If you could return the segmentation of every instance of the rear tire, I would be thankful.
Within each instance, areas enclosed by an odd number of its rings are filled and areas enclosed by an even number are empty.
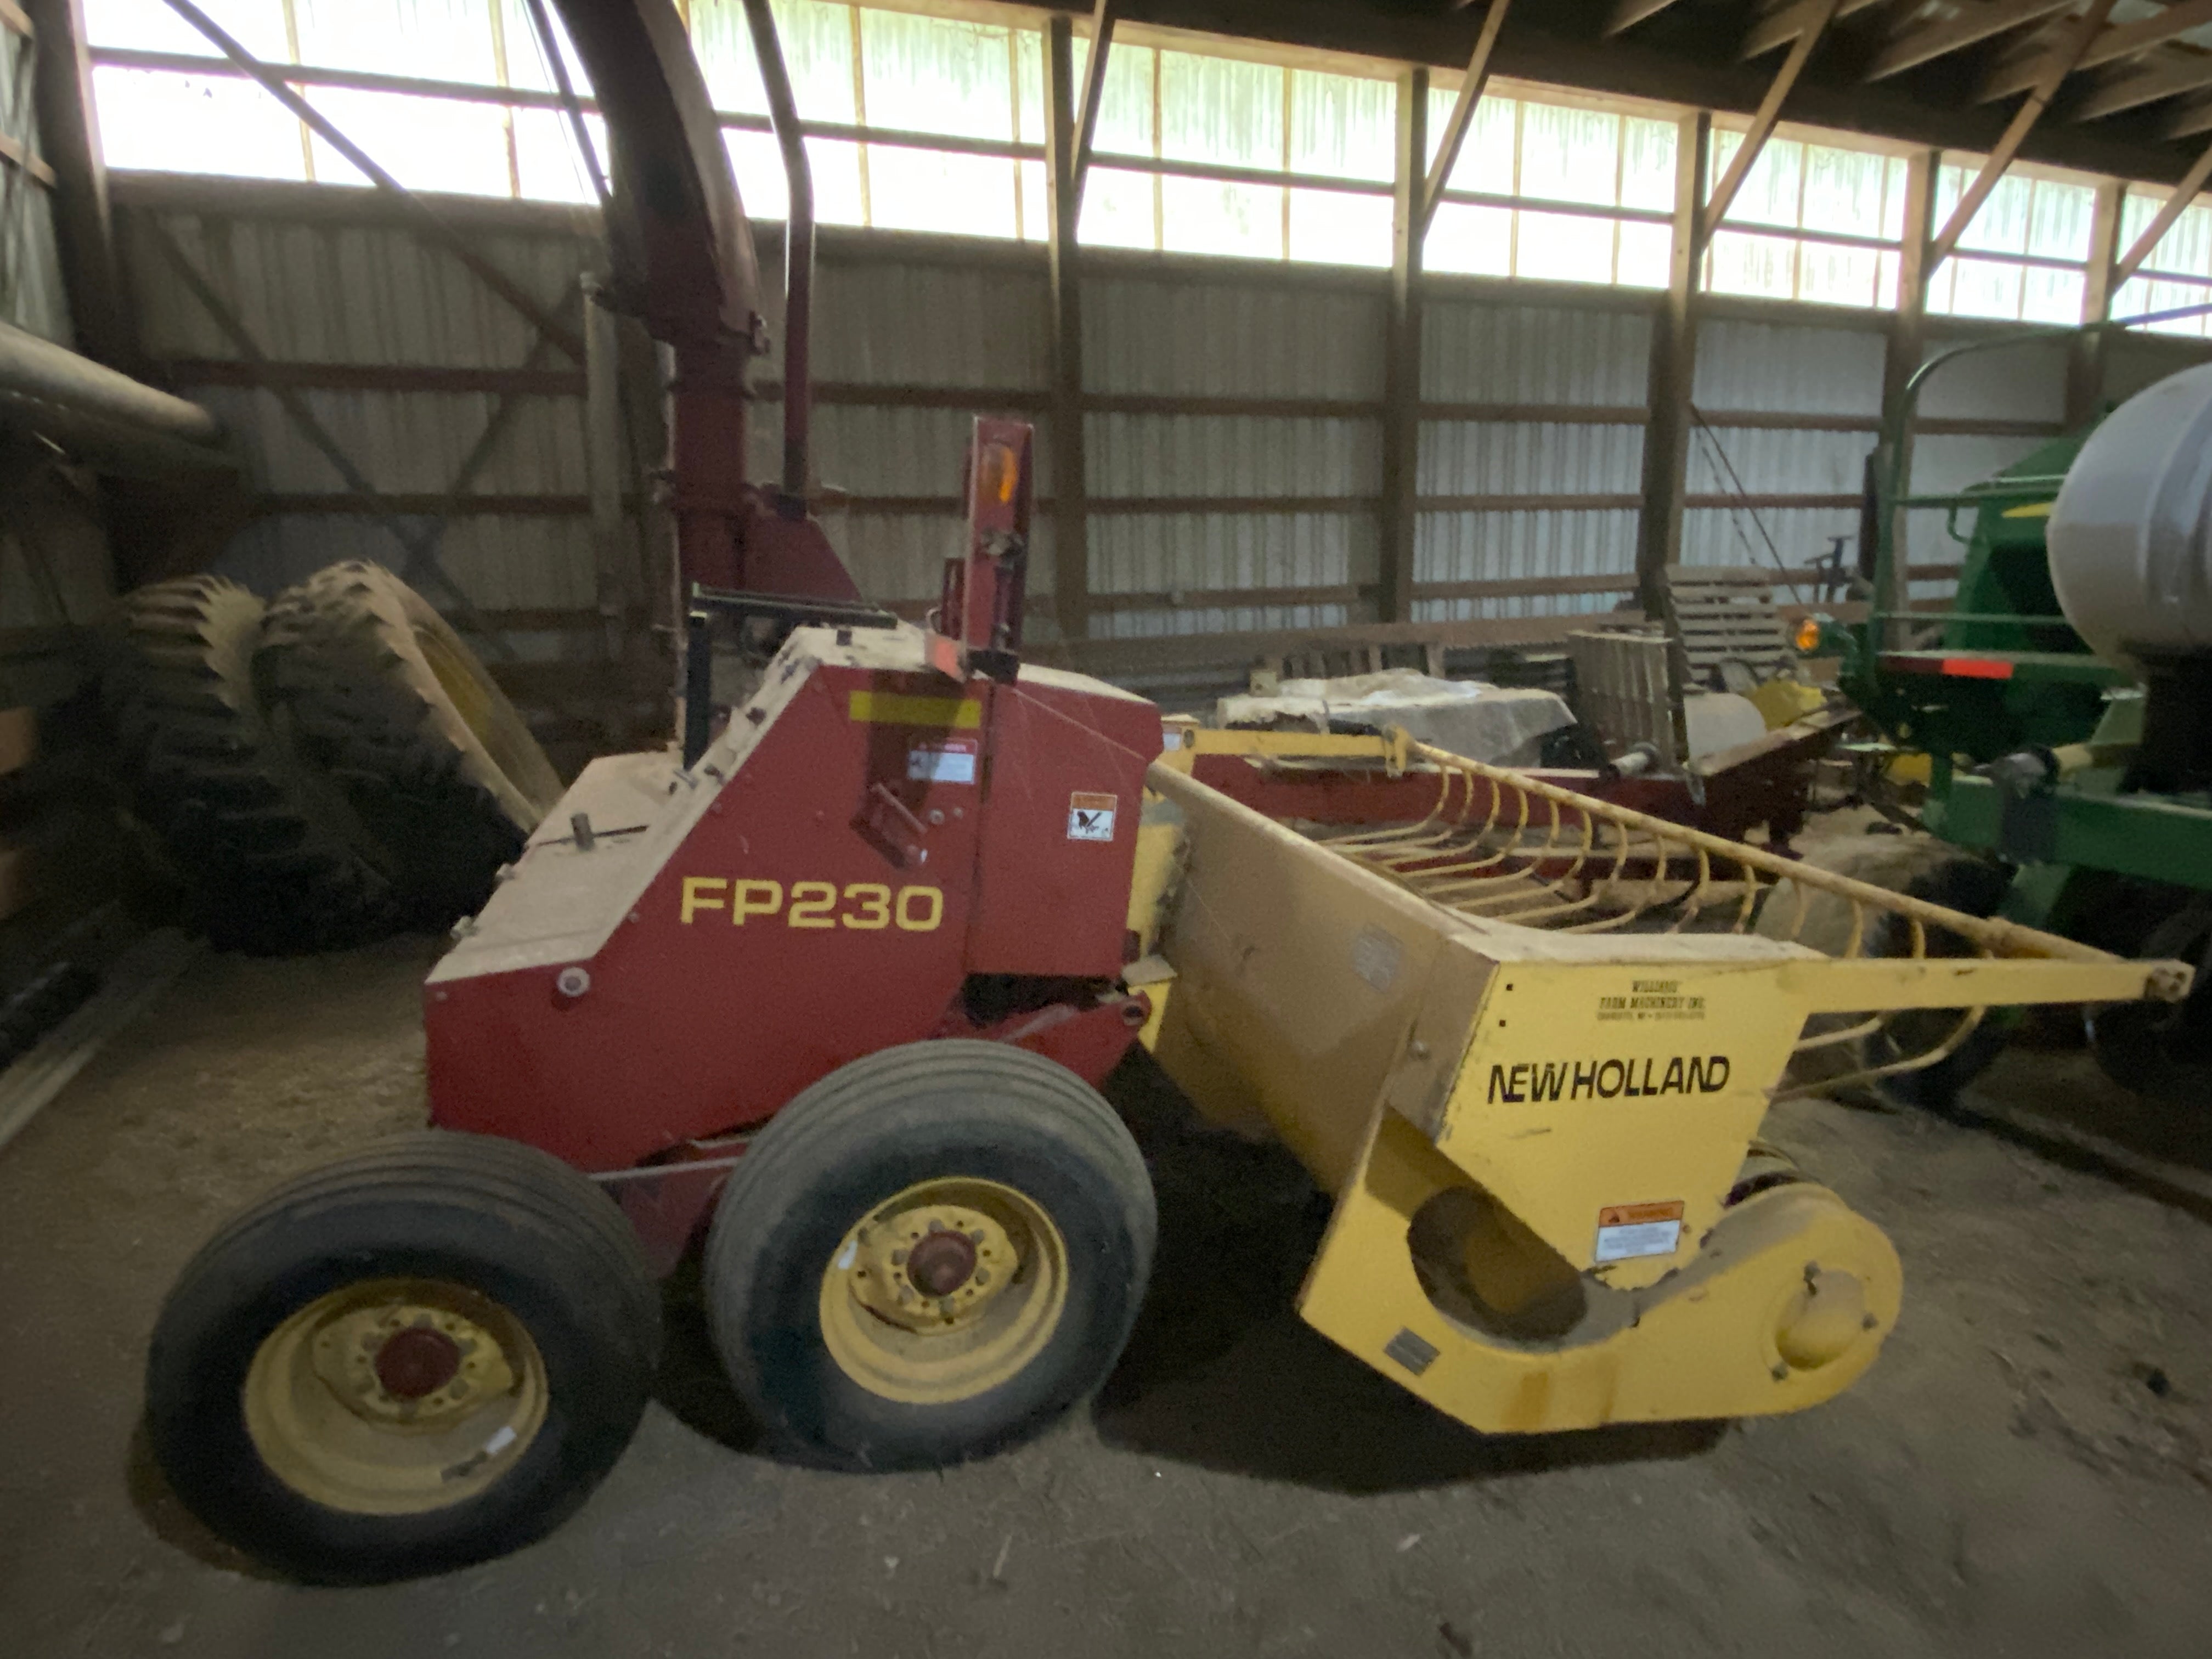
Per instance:
[[[1810,866],[1981,918],[1996,915],[2010,883],[2003,869],[1932,837],[1883,836],[1820,848],[1804,860]],[[1962,1010],[1924,1010],[1897,1013],[1880,1030],[1855,1042],[1808,1051],[1791,1061],[1790,1080],[1800,1085],[1815,1084],[1928,1050],[1945,1041],[1966,1012]],[[2008,1041],[2008,1024],[1991,1009],[1953,1054],[1930,1066],[1875,1079],[1858,1086],[1887,1103],[1936,1111],[1948,1110],[1962,1089],[1992,1063]],[[1796,897],[1787,879],[1765,896],[1757,927],[1762,936],[1794,939],[1834,956],[1842,954],[1850,941],[1853,906],[1840,896],[1808,887],[1803,921],[1797,923]],[[1911,928],[1901,917],[1874,916],[1860,949],[1865,955],[1895,957],[1911,953]],[[1924,947],[1930,957],[1970,956],[1972,948],[1955,933],[1931,929]],[[1825,1017],[1832,1029],[1858,1023],[1858,1015]]]
[[[390,1141],[285,1183],[229,1224],[189,1262],[161,1310],[148,1361],[145,1414],[155,1456],[178,1496],[211,1529],[257,1559],[308,1582],[368,1583],[444,1571],[505,1553],[547,1534],[581,1504],[628,1444],[648,1396],[660,1339],[658,1295],[628,1224],[592,1183],[544,1152],[490,1138],[432,1131]]]
[[[341,792],[296,754],[285,722],[268,718],[257,697],[252,671],[265,609],[252,592],[221,577],[198,574],[143,587],[124,599],[102,686],[139,817],[154,830],[191,894],[191,921],[220,947],[264,953],[328,949],[360,942],[389,926],[391,895],[375,844]]]
[[[766,1430],[808,1461],[855,1469],[941,1465],[987,1454],[1031,1433],[1099,1388],[1126,1344],[1148,1280],[1158,1222],[1149,1176],[1129,1132],[1098,1093],[1058,1064],[1000,1044],[947,1039],[890,1049],[844,1066],[786,1105],[738,1164],[720,1201],[704,1252],[706,1298],[714,1341],[736,1389]]]
[[[308,755],[337,781],[386,851],[400,902],[416,924],[437,927],[483,905],[501,865],[511,861],[562,791],[558,776],[513,705],[450,625],[407,584],[379,565],[350,561],[331,567],[281,594],[270,607],[255,672],[271,704],[288,710]]]

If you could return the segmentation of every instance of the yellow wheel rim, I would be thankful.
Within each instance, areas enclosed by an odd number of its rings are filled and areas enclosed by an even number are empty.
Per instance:
[[[1018,1375],[1048,1344],[1064,1316],[1068,1261],[1062,1236],[1043,1207],[1015,1188],[987,1180],[955,1177],[918,1183],[878,1206],[845,1233],[823,1274],[819,1302],[821,1331],[830,1354],[848,1378],[876,1395],[908,1404],[946,1404],[979,1395]]]
[[[419,1514],[466,1501],[495,1484],[521,1458],[544,1424],[549,1395],[544,1364],[522,1323],[498,1304],[465,1286],[441,1280],[392,1278],[362,1281],[329,1293],[294,1314],[259,1345],[242,1389],[246,1429],[264,1463],[296,1493],[334,1510],[378,1515]]]

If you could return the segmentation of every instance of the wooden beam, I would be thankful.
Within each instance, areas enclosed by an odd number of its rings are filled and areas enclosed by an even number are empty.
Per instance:
[[[20,169],[35,183],[42,187],[51,188],[57,181],[52,168],[21,142],[12,136],[0,132],[0,162]]]
[[[1419,205],[1418,232],[1425,237],[1443,198],[1446,185],[1458,158],[1490,74],[1490,65],[1498,36],[1512,0],[1492,0],[1435,155],[1430,164]],[[1650,0],[1624,0],[1625,4],[1650,3]]]
[[[1402,70],[1397,81],[1391,272],[1384,343],[1384,401],[1381,440],[1382,504],[1378,565],[1379,611],[1383,622],[1410,622],[1413,601],[1420,414],[1422,204],[1425,193],[1429,70],[1418,67]]]
[[[1051,352],[1050,431],[1055,617],[1063,639],[1079,640],[1088,633],[1087,468],[1081,351],[1081,319],[1077,234],[1081,198],[1078,168],[1084,137],[1073,78],[1072,22],[1064,14],[1048,19],[1046,45],[1048,325]],[[1091,68],[1100,72],[1108,40],[1094,41]],[[1099,0],[1098,18],[1109,38],[1112,21],[1108,0]]]
[[[2212,85],[2212,55],[2195,54],[2117,76],[2087,92],[2070,111],[2070,118],[2077,122],[2093,121]]]
[[[1807,13],[1804,25],[1763,97],[1741,143],[1702,211],[1701,241],[1694,252],[1701,256],[1712,228],[1723,220],[1735,196],[1778,124],[1783,104],[1796,82],[1818,42],[1838,11],[1839,0],[1814,0]]]
[[[1749,27],[1737,53],[1740,61],[1748,61],[1785,46],[1802,33],[1818,0],[1799,0],[1799,3],[1774,9]],[[1887,3],[1888,0],[1844,0],[1836,14],[1838,18],[1849,16],[1878,4]]]
[[[1676,0],[1618,0],[1614,9],[1601,30],[1602,38],[1611,39],[1674,4]]]
[[[2178,106],[2167,114],[2161,126],[2162,136],[2170,140],[2193,137],[2212,130],[2212,100],[2202,100]]]
[[[1923,150],[1908,159],[1897,301],[1886,341],[1882,391],[1883,432],[1898,430],[1907,382],[1926,357],[1926,305],[1928,285],[1936,266],[1932,254],[1937,177],[1942,159],[1941,150]],[[1905,548],[1899,547],[1893,571],[1890,592],[1875,595],[1876,605],[1889,611],[1904,609],[1911,583],[1903,574]],[[1900,431],[1901,454],[1894,459],[1897,478],[1905,484],[1910,483],[1913,437],[1910,428]],[[1861,571],[1873,574],[1876,549],[1862,545],[1859,550]],[[1878,443],[1871,459],[1878,471],[1887,459]],[[1871,520],[1863,520],[1863,535]]]
[[[2081,320],[2087,324],[2108,319],[2117,289],[2118,244],[2127,188],[2124,181],[2107,179],[2095,186]],[[2063,416],[2069,428],[2082,425],[2096,413],[2103,400],[2106,349],[2111,331],[2097,331],[2076,335],[2069,341]]]
[[[1942,20],[1905,30],[1876,54],[1863,78],[1871,82],[1907,70],[2053,13],[2071,9],[2076,0],[1988,0],[1988,3],[1965,8]]]
[[[2085,70],[2137,56],[2185,33],[2212,22],[2212,0],[2183,0],[2150,16],[2131,23],[2108,25],[2090,45],[2077,67]],[[1991,101],[2027,90],[2034,84],[2043,42],[2039,39],[2008,54],[1988,76],[1978,95],[1982,101]]]
[[[1699,111],[1682,114],[1678,124],[1674,215],[1668,289],[1653,316],[1647,397],[1650,416],[1644,436],[1636,563],[1639,598],[1648,615],[1661,615],[1664,566],[1679,562],[1695,356],[1695,314],[1692,306],[1705,238],[1704,204],[1711,150],[1711,113]]]
[[[29,0],[40,149],[54,177],[52,210],[63,276],[78,347],[87,355],[118,368],[135,369],[140,355],[133,312],[125,286],[100,148],[80,0]]]
[[[1079,220],[1081,202],[1092,153],[1096,129],[1103,102],[1104,81],[1113,34],[1118,21],[1119,0],[1095,0],[1090,51],[1079,99],[1073,104],[1071,148],[1067,175],[1073,198],[1073,218]]]
[[[2184,211],[2212,179],[2212,145],[2207,145],[2148,224],[2116,263],[2111,286],[2115,293],[2136,274]]]
[[[1931,272],[1949,256],[2057,92],[2109,15],[2115,0],[2090,0],[2087,5],[2062,32],[2045,61],[2043,71],[1956,206],[1931,248],[1928,268]]]

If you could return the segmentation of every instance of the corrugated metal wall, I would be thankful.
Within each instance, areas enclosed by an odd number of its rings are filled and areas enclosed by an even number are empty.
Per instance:
[[[82,660],[66,629],[98,619],[112,593],[112,563],[97,516],[80,482],[37,459],[35,449],[12,447],[4,478],[0,478],[0,708],[46,704],[66,696],[79,682]],[[75,343],[61,274],[50,189],[43,173],[13,158],[0,159],[0,321],[64,345]],[[0,128],[15,155],[37,157],[40,149],[29,38],[0,26]]]
[[[1118,637],[1336,625],[1373,611],[1351,591],[1376,580],[1380,418],[1373,413],[1159,413],[1109,408],[1086,416],[1090,586],[1097,606],[1093,633]],[[1085,392],[1111,403],[1170,397],[1370,404],[1381,398],[1382,297],[1375,283],[1316,283],[1310,275],[1262,266],[1190,278],[1093,276],[1082,283]],[[1334,590],[1322,603],[1222,603],[1227,592],[1300,587]],[[1260,496],[1295,501],[1292,510],[1251,512],[1216,505]]]
[[[1092,631],[1112,639],[1324,626],[1375,617],[1386,282],[1381,274],[1101,252],[1088,257],[1082,289]],[[1434,620],[1607,611],[1632,592],[1650,331],[1649,296],[1442,278],[1425,307],[1415,615]],[[1048,292],[1041,249],[845,231],[824,238],[817,316],[817,473],[830,533],[870,596],[916,608],[933,597],[956,538],[958,470],[974,414],[997,407],[1039,423],[1040,498],[1052,497]],[[453,259],[393,223],[349,222],[314,186],[204,184],[161,189],[125,178],[125,237],[151,355],[217,382],[245,352],[173,271],[164,238],[276,364],[574,369]],[[1683,553],[1689,562],[1801,568],[1857,529],[1856,495],[1879,411],[1884,337],[1874,315],[1746,317],[1735,304],[1701,324]],[[511,628],[521,658],[581,658],[597,653],[580,401],[571,386],[522,396],[470,491],[507,500],[445,520],[435,558],[471,605]],[[270,389],[216,382],[191,387],[230,423],[276,510],[243,532],[223,567],[266,592],[349,555],[407,563],[390,529],[344,499],[347,483]],[[301,387],[296,397],[381,494],[443,495],[496,405],[489,391]],[[587,217],[499,204],[471,210],[475,246],[574,325],[579,276],[599,257]],[[1940,423],[2057,423],[2064,374],[2055,348],[1970,357],[1932,384],[1923,413]],[[1921,439],[1917,488],[1953,488],[1986,476],[2040,440],[1936,432]],[[1915,515],[1915,562],[1955,563],[1939,513]],[[774,476],[780,410],[763,404],[755,429],[754,477]],[[1049,596],[1054,564],[1050,512],[1041,512],[1031,590]],[[2180,361],[2162,347],[2128,341],[2127,374]],[[444,599],[435,573],[417,563],[417,585]],[[1050,637],[1048,599],[1031,626]]]
[[[1585,496],[1612,498],[1612,505],[1509,507],[1437,504],[1418,517],[1414,572],[1416,585],[1616,577],[1632,587],[1642,433],[1633,418],[1600,422],[1592,410],[1638,410],[1644,402],[1650,321],[1637,300],[1607,307],[1516,303],[1495,298],[1437,298],[1425,307],[1421,379],[1425,404],[1511,406],[1515,418],[1452,418],[1432,410],[1422,424],[1416,489],[1423,498]],[[1547,598],[1522,595],[1418,599],[1417,621],[1611,609],[1618,594],[1591,592]],[[1559,419],[1537,419],[1533,410],[1558,407]]]
[[[1041,400],[1049,379],[1046,278],[1042,256],[1012,249],[956,249],[903,259],[824,260],[820,269],[814,352],[817,380],[854,389],[869,387],[1011,392]],[[864,592],[883,602],[919,602],[937,597],[945,559],[957,550],[957,523],[952,507],[976,409],[827,402],[815,410],[816,472],[823,489],[863,502],[928,497],[943,504],[921,511],[859,505],[824,512],[826,527]],[[1053,584],[1054,542],[1049,513],[1037,514],[1028,581],[1032,596],[1049,595]],[[1053,490],[1049,418],[1034,406],[1021,412],[1037,427],[1037,494],[1045,498]],[[780,406],[763,410],[757,476],[774,476]]]
[[[575,368],[559,351],[536,346],[537,330],[447,253],[391,225],[133,208],[121,216],[144,347],[149,356],[192,366],[258,356],[279,364],[409,366],[456,369]],[[586,519],[573,511],[404,518],[408,532],[435,539],[428,559],[347,501],[348,478],[284,405],[295,398],[378,494],[444,495],[493,417],[498,399],[487,391],[289,388],[188,383],[182,388],[222,418],[275,511],[248,526],[231,543],[218,568],[267,594],[336,560],[362,556],[393,566],[441,604],[459,592],[483,612],[584,610],[593,605],[597,583]],[[572,396],[520,395],[468,488],[471,495],[576,498],[586,489],[580,400]],[[598,257],[597,239],[558,229],[472,230],[475,247],[574,330],[580,321],[580,276]],[[171,246],[245,332],[249,348],[222,325],[174,267]],[[559,630],[520,629],[514,643],[523,658],[560,654]],[[558,224],[557,215],[511,215],[515,224]],[[313,510],[288,509],[287,497],[325,497]]]
[[[1698,412],[1833,418],[1838,427],[1761,427],[1692,422],[1682,547],[1685,563],[1748,566],[1798,578],[1781,597],[1815,599],[1803,568],[1829,553],[1837,537],[1847,537],[1846,568],[1855,556],[1863,466],[1881,410],[1885,337],[1867,326],[1764,324],[1715,319],[1700,326],[1692,404]],[[1723,504],[1696,505],[1718,496]]]
[[[48,187],[13,161],[0,161],[0,319],[63,344],[72,340],[70,319],[61,276]],[[33,156],[39,151],[32,76],[24,70],[33,49],[31,40],[10,28],[0,28],[0,132]]]

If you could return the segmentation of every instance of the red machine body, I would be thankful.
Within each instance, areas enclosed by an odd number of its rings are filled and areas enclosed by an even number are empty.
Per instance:
[[[722,731],[688,767],[672,751],[611,757],[586,768],[426,986],[432,1118],[443,1126],[529,1142],[589,1172],[616,1172],[761,1123],[811,1083],[870,1053],[934,1036],[981,1036],[1035,1048],[1096,1083],[1122,1055],[1147,1012],[1144,998],[1119,988],[1144,772],[1163,745],[1157,706],[1097,680],[1020,664],[1020,597],[1030,526],[1030,430],[1018,422],[980,419],[969,459],[968,549],[947,573],[946,633],[897,625],[797,626]],[[713,1188],[693,1181],[656,1231],[687,1232]]]
[[[1054,1055],[1094,1079],[1121,1058],[1142,1003],[1117,993],[1144,769],[1160,748],[1159,714],[1148,702],[1082,678],[1027,667],[1008,684],[929,671],[923,633],[902,629],[794,631],[757,695],[688,774],[669,753],[610,757],[589,766],[426,988],[431,1114],[441,1125],[527,1141],[589,1171],[611,1170],[764,1120],[806,1085],[863,1054],[934,1035],[1000,1035]]]

